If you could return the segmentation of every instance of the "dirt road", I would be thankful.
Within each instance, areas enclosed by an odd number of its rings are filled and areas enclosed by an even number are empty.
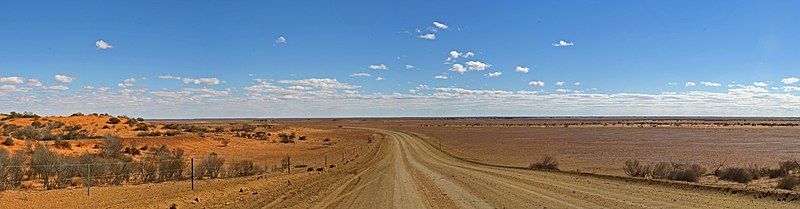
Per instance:
[[[43,192],[19,192],[5,193],[0,199],[0,208],[38,207],[45,208],[62,207],[109,208],[166,208],[173,204],[181,208],[427,208],[799,208],[799,204],[705,190],[689,190],[660,185],[653,185],[562,173],[498,167],[474,164],[449,156],[422,139],[406,133],[387,130],[371,129],[383,133],[388,137],[364,147],[359,157],[324,173],[296,173],[223,180],[201,181],[195,191],[188,190],[185,182],[177,182],[119,187],[97,188],[91,197],[85,197],[81,190],[58,190]]]

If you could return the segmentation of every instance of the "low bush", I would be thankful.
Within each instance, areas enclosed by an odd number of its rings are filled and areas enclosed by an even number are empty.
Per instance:
[[[293,132],[290,136],[290,134],[283,133],[279,133],[278,136],[280,140],[281,143],[294,143],[294,137],[295,139]]]
[[[57,141],[56,139],[53,145],[54,147],[64,149],[72,149],[72,145],[67,141],[58,139]]]
[[[788,171],[780,168],[776,169],[772,168],[768,168],[770,169],[767,169],[767,176],[770,178],[774,178],[783,177],[788,175]]]
[[[628,160],[626,161],[625,161],[623,169],[627,175],[634,177],[644,177],[649,174],[650,174],[650,167],[649,165],[645,165],[641,163],[637,160]]]
[[[14,143],[14,138],[10,136],[8,136],[3,142],[2,144],[6,146],[12,146]]]
[[[181,134],[183,132],[179,130],[169,130],[167,131],[162,135],[171,137],[173,136],[177,136]]]
[[[195,173],[198,175],[198,179],[202,179],[204,177],[214,178],[221,177],[224,168],[225,160],[217,155],[217,154],[212,152],[201,160],[201,161],[196,169]]]
[[[114,118],[110,118],[107,122],[109,124],[117,124],[121,123],[121,120],[119,118],[113,117]]]
[[[788,171],[799,170],[800,168],[800,164],[796,161],[791,160],[787,160],[779,163],[781,169]]]
[[[101,152],[103,156],[113,158],[117,158],[121,156],[120,152],[123,148],[122,140],[114,136],[109,135],[105,137],[105,142],[103,147],[102,148]]]
[[[74,124],[72,125],[68,125],[64,126],[63,130],[66,131],[78,131],[82,129],[82,126],[79,124]]]
[[[48,191],[54,187],[50,184],[50,180],[57,174],[56,170],[59,159],[59,156],[55,153],[49,150],[47,147],[40,144],[37,144],[34,149],[33,153],[31,153],[30,164],[30,176],[38,176],[42,178],[45,187]]]
[[[305,136],[301,136],[297,138],[299,139],[297,140],[302,140],[300,141],[305,140],[308,138]]]
[[[29,140],[40,140],[45,137],[45,132],[49,132],[42,129],[38,129],[32,126],[27,126],[18,129],[12,133],[12,136],[18,139]]]
[[[735,167],[732,167],[724,169],[718,174],[719,179],[731,181],[741,183],[747,183],[753,180],[753,175],[749,170],[745,168]]]
[[[137,125],[136,126],[133,130],[134,131],[147,131],[149,130],[149,126],[148,125],[144,123],[141,123]]]
[[[778,184],[777,188],[789,190],[793,190],[799,183],[800,185],[800,177],[790,176],[786,176],[779,181]]]
[[[229,169],[230,173],[230,177],[231,176],[237,177],[254,175],[256,173],[257,169],[255,165],[252,161],[246,160],[242,161],[233,162],[233,163]]]
[[[558,170],[558,162],[553,157],[548,155],[548,156],[543,157],[539,162],[531,163],[528,167],[532,169],[549,170]]]
[[[694,164],[673,164],[673,168],[669,173],[668,179],[671,180],[695,182],[706,172],[706,169],[701,166]]]

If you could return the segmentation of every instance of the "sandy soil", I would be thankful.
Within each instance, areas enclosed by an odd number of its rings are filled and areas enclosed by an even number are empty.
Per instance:
[[[750,196],[703,190],[687,190],[666,186],[572,174],[497,167],[472,163],[455,158],[442,152],[430,143],[412,134],[396,131],[372,129],[386,134],[387,138],[375,142],[363,148],[361,154],[347,164],[323,173],[277,174],[266,176],[201,182],[195,191],[188,190],[186,181],[122,187],[97,188],[92,197],[86,197],[82,190],[57,190],[45,192],[16,192],[4,193],[0,207],[19,207],[23,206],[44,208],[63,207],[95,208],[104,207],[123,208],[128,207],[163,208],[173,204],[179,207],[218,208],[652,208],[797,208],[797,203],[782,202],[769,198],[754,198]]]

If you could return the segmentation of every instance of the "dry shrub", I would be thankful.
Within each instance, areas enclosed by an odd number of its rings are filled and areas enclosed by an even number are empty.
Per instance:
[[[558,170],[558,162],[551,156],[548,155],[544,157],[538,162],[532,163],[528,167],[532,169],[547,170]]]
[[[72,145],[67,141],[59,139],[57,141],[56,139],[53,145],[55,146],[53,147],[64,149],[72,149]]]
[[[50,150],[45,146],[40,145],[42,144],[37,144],[31,156],[30,163],[30,176],[40,176],[43,180],[44,185],[47,190],[52,189],[52,185],[50,183],[50,179],[56,175],[57,171],[57,165],[60,157]]]
[[[731,181],[741,183],[747,183],[753,180],[753,175],[749,170],[745,168],[735,167],[731,167],[723,170],[718,174],[719,179]]]
[[[706,169],[701,166],[694,164],[688,165],[690,164],[673,164],[673,167],[669,174],[668,179],[671,180],[695,182],[706,172]]]
[[[792,190],[799,184],[800,184],[800,177],[790,176],[786,176],[780,180],[777,187],[781,189]]]
[[[652,177],[658,179],[665,179],[668,177],[671,170],[671,165],[668,163],[664,162],[660,162],[654,165],[652,169],[651,174]]]
[[[220,138],[221,143],[221,147],[227,147],[230,142],[230,140],[226,138],[222,138],[221,140]]]
[[[623,169],[627,175],[634,177],[644,177],[649,174],[650,174],[650,165],[646,165],[641,163],[637,160],[629,160],[625,161]]]
[[[216,153],[212,152],[201,160],[201,161],[197,168],[195,173],[199,174],[197,179],[201,179],[205,176],[208,176],[210,178],[215,178],[220,177],[223,171],[225,160],[217,155]]]
[[[12,134],[13,137],[18,139],[29,140],[40,140],[44,138],[45,137],[45,133],[46,131],[42,129],[38,129],[32,126],[25,126],[25,127],[17,129]]]
[[[779,163],[781,169],[788,171],[800,170],[800,164],[796,161],[791,160],[787,160]]]
[[[770,169],[767,169],[767,174],[769,178],[774,178],[783,177],[788,175],[788,170],[785,170],[781,168],[776,169],[772,168],[768,168]]]
[[[111,118],[106,122],[109,124],[118,124],[122,121],[118,118],[114,117],[115,118]]]
[[[245,161],[241,161],[233,162],[233,163],[229,169],[230,171],[230,176],[234,176],[237,177],[253,175],[255,174],[257,169],[255,165],[252,161],[248,160],[243,160]]]
[[[10,153],[4,148],[0,148],[0,192],[7,188],[19,186],[24,175],[23,169],[23,165],[26,159],[24,152],[18,150],[12,154]]]
[[[286,155],[282,158],[281,163],[282,168],[290,168],[291,166],[291,156],[287,155]]]
[[[82,170],[78,164],[78,159],[72,157],[66,156],[59,156],[58,165],[56,169],[56,178],[53,185],[53,188],[65,188],[69,186],[73,185],[74,178],[80,176]]]
[[[6,146],[11,146],[15,143],[12,142],[14,142],[14,138],[10,136],[8,136],[4,141],[2,144]]]
[[[117,158],[121,156],[120,152],[123,148],[122,140],[114,136],[108,135],[109,136],[105,136],[105,143],[101,151],[104,157],[105,156],[106,157]]]

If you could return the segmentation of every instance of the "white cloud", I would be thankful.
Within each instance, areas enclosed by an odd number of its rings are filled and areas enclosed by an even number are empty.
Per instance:
[[[301,86],[317,88],[322,89],[353,89],[360,88],[360,86],[352,85],[340,82],[336,79],[324,78],[309,78],[311,79],[295,80],[284,80],[278,81],[278,83],[291,84]]]
[[[388,67],[386,65],[382,64],[378,65],[371,65],[370,64],[369,69],[374,70],[388,70]]]
[[[285,37],[283,36],[279,36],[275,41],[276,44],[285,44],[287,41]]]
[[[448,29],[448,26],[442,23],[434,21],[433,24],[436,28],[441,29]]]
[[[377,76],[376,79],[378,81],[385,80],[385,78],[381,76]]]
[[[465,58],[469,58],[474,56],[476,55],[472,52],[471,51],[467,52],[461,57]]]
[[[460,57],[458,56],[461,56],[462,53],[459,52],[455,50],[453,50],[449,52],[450,58],[454,58],[453,59]]]
[[[708,87],[718,87],[722,85],[719,83],[707,81],[704,81],[700,83],[703,84],[701,85]]]
[[[535,87],[541,87],[545,86],[545,83],[541,81],[532,81],[527,85]]]
[[[691,87],[696,86],[696,83],[692,82],[686,82],[685,85],[687,87]]]
[[[0,84],[7,85],[13,85],[20,84],[24,83],[24,80],[20,77],[13,76],[11,77],[0,77]]]
[[[64,75],[55,75],[54,78],[57,81],[63,83],[70,83],[75,81],[75,78],[73,77],[68,76]]]
[[[574,44],[573,42],[569,42],[564,40],[558,40],[560,41],[556,41],[558,42],[551,44],[556,47],[560,47],[573,46]]]
[[[467,70],[463,65],[459,64],[453,64],[451,68],[448,70],[451,71],[456,72],[462,74],[466,72]]]
[[[119,87],[123,88],[127,88],[135,86],[135,83],[138,81],[134,78],[128,78],[130,79],[125,79],[123,82],[118,84]]]
[[[439,75],[437,75],[433,78],[437,79],[442,80],[447,80],[448,78],[447,74],[443,73]]]
[[[415,66],[408,64],[406,64],[405,67],[405,69],[414,69],[415,67]]]
[[[785,78],[781,80],[782,83],[787,84],[791,84],[796,83],[800,81],[800,78],[792,77],[787,77],[789,78]]]
[[[491,65],[478,61],[469,61],[465,64],[467,64],[469,70],[482,71],[487,69],[491,67]]]
[[[428,85],[422,84],[420,84],[416,87],[414,88],[417,90],[428,90],[430,89]]]
[[[527,73],[529,72],[529,68],[527,67],[520,66],[516,66],[515,71],[521,73]]]
[[[419,38],[427,40],[435,40],[436,38],[435,34],[430,33],[428,34],[427,34],[419,36]]]
[[[112,44],[101,39],[102,40],[97,40],[95,44],[98,50],[99,49],[103,49],[101,50],[110,49],[114,47]]]
[[[503,72],[501,72],[497,71],[499,72],[494,72],[483,75],[486,77],[492,78],[493,77],[498,77],[503,74],[501,73]]]
[[[754,82],[753,84],[754,86],[763,87],[769,86],[770,85],[766,82]]]
[[[669,82],[668,85],[673,86],[677,85],[677,83],[675,82]]]
[[[784,91],[788,92],[795,91],[800,91],[800,87],[792,86],[784,86],[782,87]]]
[[[206,85],[217,85],[221,83],[220,79],[216,78],[181,78],[181,81],[186,84]]]
[[[563,86],[565,82],[561,81],[557,81],[559,82],[556,82],[556,86]]]
[[[65,91],[69,89],[68,87],[62,85],[58,85],[56,86],[46,86],[42,87],[44,90],[49,91]]]
[[[369,77],[372,75],[368,73],[359,72],[361,73],[355,73],[350,75],[349,77]]]
[[[577,86],[582,84],[579,82],[575,82],[573,85]]]
[[[186,84],[207,85],[217,85],[225,82],[217,78],[212,77],[208,78],[193,78],[183,77],[168,75],[160,75],[162,76],[158,76],[158,78],[168,80],[179,80],[184,83]]]

